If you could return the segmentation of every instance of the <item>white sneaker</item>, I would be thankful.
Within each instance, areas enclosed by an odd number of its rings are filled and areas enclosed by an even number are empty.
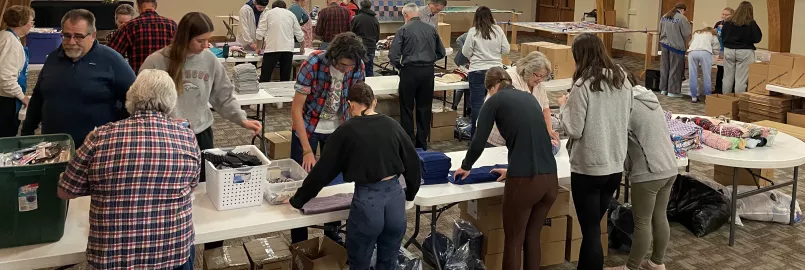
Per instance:
[[[625,265],[621,265],[623,266],[611,267],[607,267],[603,269],[605,270],[629,270],[629,268]]]
[[[697,103],[698,102],[698,98],[697,97],[693,97],[692,99],[691,97],[691,102],[693,103]]]
[[[658,264],[660,265],[654,263],[650,260],[646,259],[647,260],[643,260],[642,265],[641,263],[640,269],[653,270],[664,270],[666,269],[664,265],[665,264]]]
[[[668,98],[669,97],[676,98],[682,97],[682,95],[681,94],[667,93]]]
[[[661,92],[662,95],[667,95],[668,93],[668,92],[664,90],[662,91]]]

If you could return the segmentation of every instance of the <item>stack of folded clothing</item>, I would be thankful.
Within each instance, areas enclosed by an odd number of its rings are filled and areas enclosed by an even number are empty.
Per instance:
[[[716,149],[723,150],[740,149],[770,146],[777,134],[777,130],[775,129],[758,126],[753,124],[736,122],[729,123],[718,119],[695,117],[688,118],[684,117],[677,118],[685,123],[693,123],[699,126],[705,131],[713,132],[710,134],[706,132],[701,140],[704,144]],[[726,147],[727,144],[722,141],[730,141],[730,147]],[[723,139],[715,139],[723,136]]]
[[[339,211],[349,209],[353,198],[353,193],[341,193],[330,196],[324,197],[318,197],[314,198],[309,201],[302,207],[301,211],[304,215],[308,215],[325,213]]]
[[[668,125],[675,152],[678,157],[687,157],[687,151],[699,149],[701,148],[702,127],[699,126],[690,121],[686,122],[679,119],[672,119],[670,112],[666,112],[666,121]]]
[[[428,185],[443,184],[448,182],[448,174],[451,167],[452,166],[451,159],[441,152],[435,152],[425,151],[421,149],[416,149],[421,163],[422,175],[422,185]]]
[[[509,167],[505,164],[499,164],[494,166],[483,166],[478,168],[474,168],[470,170],[470,174],[462,179],[455,179],[454,175],[456,171],[451,171],[448,178],[450,182],[457,185],[472,184],[491,182],[495,181],[501,176],[498,174],[490,172],[494,169],[504,169]]]
[[[233,77],[233,81],[235,86],[236,91],[241,94],[254,94],[258,93],[259,89],[259,85],[257,73],[255,65],[249,64],[239,64],[234,67]]]

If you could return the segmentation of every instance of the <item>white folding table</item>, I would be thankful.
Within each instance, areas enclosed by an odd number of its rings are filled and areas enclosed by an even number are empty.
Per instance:
[[[266,90],[261,89],[255,94],[241,94],[235,93],[234,96],[236,100],[240,106],[255,105],[261,106],[265,104],[281,103],[286,102],[291,102],[293,99],[289,97],[276,97],[270,94]],[[265,129],[266,109],[264,105],[261,113],[258,109],[257,116],[260,119],[256,119],[261,121],[261,130],[260,134],[256,135],[252,138],[252,145],[254,142],[254,138],[258,137],[262,138],[265,133]],[[263,147],[263,152],[268,154],[268,144],[265,142],[261,142]]]
[[[224,63],[233,63],[237,64],[244,63],[256,63],[262,61],[263,57],[262,55],[248,55],[250,56],[238,57],[218,58],[219,62]],[[312,48],[306,48],[303,54],[297,54],[301,50],[298,48],[294,48],[293,51],[294,55],[293,56],[293,61],[301,61],[306,60],[309,55],[315,50]]]
[[[766,90],[780,93],[800,97],[805,97],[805,88],[788,88],[780,86],[772,85],[766,85]]]

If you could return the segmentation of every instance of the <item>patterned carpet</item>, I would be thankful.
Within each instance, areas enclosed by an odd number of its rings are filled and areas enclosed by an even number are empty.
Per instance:
[[[697,238],[681,225],[672,223],[671,241],[666,254],[666,265],[668,269],[805,269],[805,255],[801,251],[805,249],[805,227],[760,222],[744,221],[745,226],[737,229],[736,244],[734,248],[727,245],[729,230],[728,226],[702,238]],[[214,135],[216,147],[236,146],[251,143],[251,138],[247,131],[223,119],[215,113]],[[660,101],[665,109],[675,113],[702,114],[704,109],[704,103],[691,103],[688,98],[672,98],[660,96]],[[279,131],[290,130],[291,123],[288,103],[281,109],[270,107],[266,121],[266,131]],[[458,217],[458,210],[455,206],[439,219],[437,230],[448,235],[452,232],[451,222]],[[466,150],[468,143],[454,140],[432,144],[432,149],[445,152]],[[713,169],[711,165],[692,162],[690,175],[702,179],[712,179]],[[619,57],[615,61],[634,72],[638,73],[642,71],[643,63],[641,58],[633,57]],[[606,262],[607,266],[624,265],[629,253],[610,249]],[[776,171],[775,179],[788,182],[792,177],[792,169]],[[575,269],[574,263],[558,264],[543,269]],[[408,212],[408,235],[413,231],[414,215],[412,210]],[[227,245],[238,245],[255,237],[227,240]],[[422,226],[419,239],[420,243],[430,231],[429,227]],[[195,269],[202,269],[201,252],[198,251]],[[550,96],[552,104],[556,105],[556,100],[562,93],[555,92]],[[532,37],[521,37],[520,42],[537,41]],[[430,224],[429,216],[422,216],[422,225]],[[82,263],[70,269],[86,269],[86,264]],[[513,61],[520,56],[515,52],[508,56]],[[310,229],[312,236],[321,235],[320,231]],[[289,231],[269,235],[283,234],[289,240]],[[798,194],[804,194],[805,189],[799,187]],[[413,246],[410,251],[420,254]],[[790,194],[790,187],[783,191]],[[196,250],[202,250],[200,245]],[[32,79],[35,83],[35,75]]]

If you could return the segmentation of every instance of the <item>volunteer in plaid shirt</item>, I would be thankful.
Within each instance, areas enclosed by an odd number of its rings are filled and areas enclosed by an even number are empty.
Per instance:
[[[70,199],[82,196],[92,196],[89,216],[90,228],[86,255],[90,269],[193,269],[194,255],[194,232],[192,218],[191,192],[198,182],[200,167],[200,153],[193,131],[180,122],[169,118],[168,113],[176,106],[177,94],[172,78],[164,71],[144,70],[127,93],[126,107],[131,114],[130,118],[99,127],[88,136],[85,142],[78,150],[59,181],[58,196],[63,199]]]
[[[318,20],[314,30],[317,36],[321,37],[322,42],[319,49],[326,50],[336,35],[350,31],[350,24],[351,20],[350,11],[346,8],[339,5],[340,0],[328,0],[328,7],[321,10],[318,14]]]
[[[314,51],[302,65],[295,86],[296,93],[292,105],[291,112],[294,135],[291,140],[291,158],[303,166],[305,170],[310,171],[316,162],[315,158],[317,146],[324,148],[328,138],[348,116],[348,105],[346,101],[349,87],[365,80],[365,68],[363,62],[366,51],[361,39],[351,32],[336,35],[327,51]],[[307,240],[307,228],[292,229],[292,243]],[[339,243],[340,238],[335,230],[328,230],[324,233],[330,238]],[[337,228],[341,222],[325,224]]]
[[[139,71],[140,67],[147,57],[158,50],[162,49],[170,44],[175,34],[177,26],[176,22],[169,18],[158,15],[156,11],[157,5],[157,0],[138,0],[138,8],[142,13],[136,18],[130,21],[124,26],[113,36],[112,40],[108,40],[108,46],[123,55],[127,56],[129,64],[136,73]]]

